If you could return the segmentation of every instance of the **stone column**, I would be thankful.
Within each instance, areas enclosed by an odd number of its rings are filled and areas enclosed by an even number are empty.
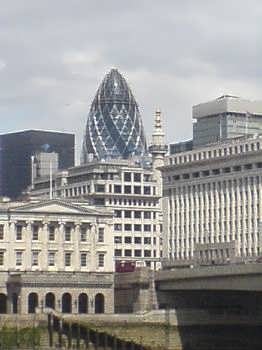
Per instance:
[[[48,222],[44,221],[42,225],[40,235],[41,233],[42,250],[40,254],[41,254],[40,259],[40,268],[45,271],[49,270],[48,269]]]
[[[74,253],[73,258],[73,269],[75,270],[79,270],[80,268],[80,253],[79,249],[80,233],[80,227],[81,223],[79,222],[78,221],[75,225],[74,231],[73,234]]]

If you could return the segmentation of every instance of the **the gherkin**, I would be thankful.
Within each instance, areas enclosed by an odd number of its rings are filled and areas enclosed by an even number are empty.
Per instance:
[[[98,90],[91,106],[87,121],[86,131],[83,142],[82,161],[84,163],[88,162],[93,157],[99,160],[117,158],[127,159],[131,156],[142,156],[146,154],[146,141],[141,117],[138,106],[132,93],[126,81],[120,73],[116,69],[112,69],[105,77]]]

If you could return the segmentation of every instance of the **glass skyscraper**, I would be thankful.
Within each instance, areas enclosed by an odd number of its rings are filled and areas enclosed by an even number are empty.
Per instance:
[[[132,92],[123,76],[116,69],[112,69],[105,77],[98,90],[91,106],[87,121],[86,130],[83,143],[82,158],[82,163],[87,163],[90,159],[94,158],[99,160],[117,158],[127,159],[131,156],[144,156],[147,152],[146,141],[141,117],[138,106]]]

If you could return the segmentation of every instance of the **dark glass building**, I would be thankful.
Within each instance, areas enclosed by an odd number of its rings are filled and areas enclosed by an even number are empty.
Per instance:
[[[56,152],[58,155],[58,168],[63,169],[74,166],[75,156],[75,136],[72,134],[56,132],[32,130],[17,132],[0,135],[0,196],[6,196],[12,198],[18,197],[31,183],[31,156],[39,152]]]
[[[146,141],[142,121],[138,106],[132,92],[123,76],[116,69],[112,69],[105,77],[98,90],[91,106],[87,121],[86,131],[83,143],[82,162],[86,163],[93,158],[100,160],[105,159],[119,158],[126,159],[132,156],[143,156],[147,153]]]

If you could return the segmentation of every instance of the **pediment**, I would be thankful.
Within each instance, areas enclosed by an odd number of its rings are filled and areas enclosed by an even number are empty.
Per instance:
[[[30,203],[16,207],[14,207],[10,210],[17,212],[17,211],[21,212],[40,213],[54,213],[75,214],[79,214],[92,215],[96,214],[96,210],[95,212],[92,208],[84,207],[79,205],[75,205],[69,202],[56,200],[52,200],[48,201],[42,201],[34,203]]]

